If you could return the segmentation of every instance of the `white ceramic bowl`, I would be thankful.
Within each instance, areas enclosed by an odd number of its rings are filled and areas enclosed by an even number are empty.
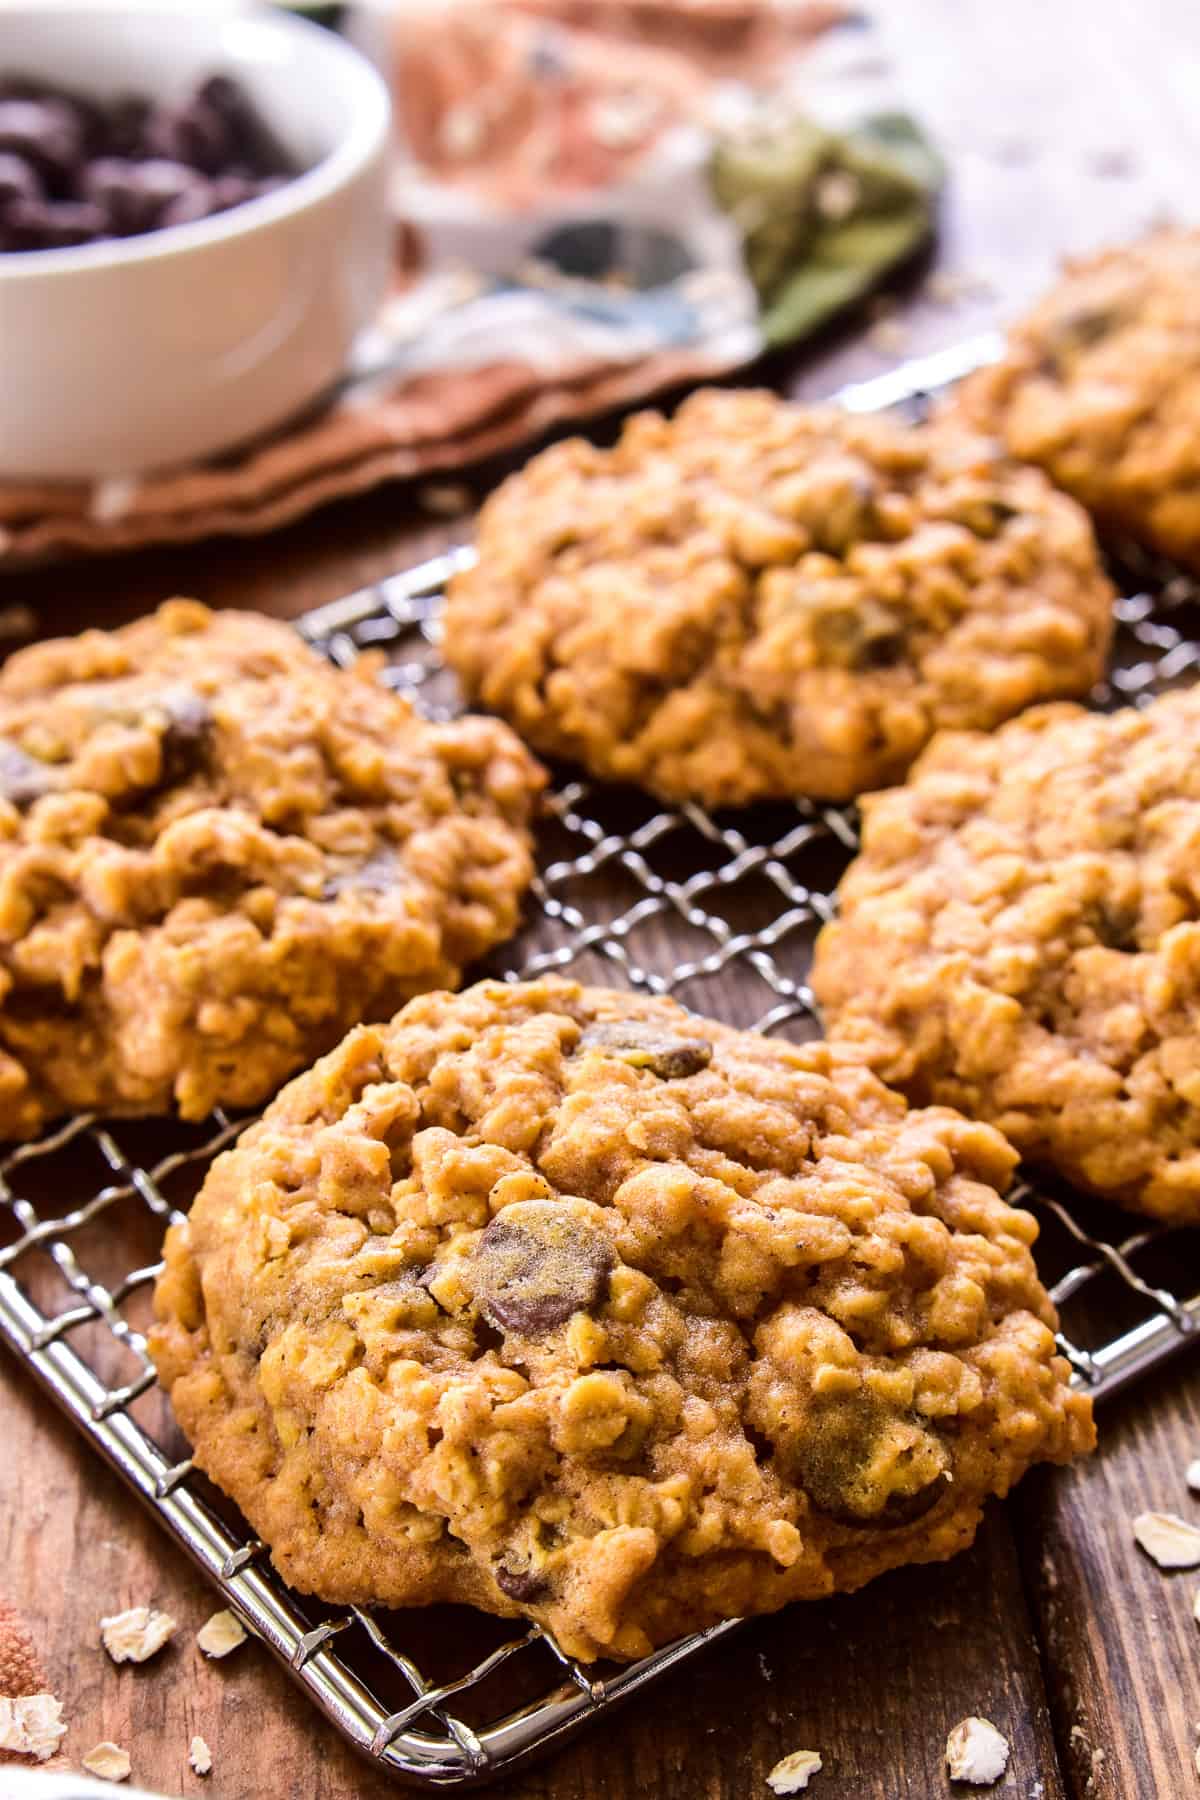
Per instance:
[[[214,72],[235,75],[305,172],[275,191],[217,217],[133,238],[55,250],[0,255],[0,478],[67,480],[132,475],[228,450],[287,420],[331,386],[344,368],[352,341],[377,306],[387,278],[389,247],[386,182],[391,110],[385,85],[371,64],[334,35],[288,15],[230,10],[35,7],[0,8],[0,72],[30,73],[101,98],[134,91],[161,100],[180,99],[199,80]]]

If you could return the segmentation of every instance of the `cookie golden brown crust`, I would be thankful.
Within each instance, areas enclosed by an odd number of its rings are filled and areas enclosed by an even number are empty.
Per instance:
[[[238,1502],[290,1583],[333,1602],[461,1602],[542,1621],[574,1655],[633,1657],[694,1627],[859,1585],[893,1565],[946,1558],[970,1542],[988,1494],[1002,1494],[1034,1460],[1066,1460],[1092,1445],[1090,1410],[1055,1351],[1054,1314],[1029,1254],[1036,1223],[1001,1200],[1015,1157],[997,1132],[942,1108],[913,1113],[863,1067],[818,1044],[798,1047],[691,1017],[670,1002],[547,980],[419,998],[386,1027],[363,1028],[287,1089],[212,1171],[187,1223],[169,1234],[151,1349],[200,1466]]]
[[[812,981],[830,1032],[854,1045],[878,1072],[917,1102],[940,1101],[995,1123],[1027,1157],[1122,1205],[1170,1219],[1200,1219],[1200,934],[1196,850],[1200,837],[1200,688],[1106,717],[1068,705],[1037,709],[990,736],[950,734],[935,741],[903,787],[864,802],[863,849],[839,889],[839,917],[819,938]]]
[[[1102,525],[1200,569],[1200,231],[1163,230],[1135,244],[1070,262],[1060,282],[1010,333],[1004,359],[965,381],[947,410],[969,427],[993,432],[1016,458],[1039,465],[1094,513]]]
[[[640,784],[668,799],[723,805],[808,794],[837,800],[900,778],[936,727],[992,726],[1038,700],[1085,694],[1101,675],[1111,635],[1111,595],[1085,514],[1038,473],[999,461],[993,445],[949,428],[930,430],[789,406],[768,393],[705,391],[691,397],[671,421],[649,412],[632,419],[610,451],[574,439],[545,451],[487,501],[479,520],[478,563],[450,584],[444,649],[470,696],[506,716],[536,748],[579,761],[601,777]]]
[[[374,668],[337,672],[280,622],[176,600],[124,630],[42,643],[13,657],[0,675],[0,1137],[29,1137],[53,1116],[78,1108],[202,1117],[214,1104],[252,1105],[362,1018],[387,1016],[416,991],[457,981],[463,966],[513,930],[532,869],[527,827],[543,775],[506,726],[480,717],[431,726],[374,679]]]

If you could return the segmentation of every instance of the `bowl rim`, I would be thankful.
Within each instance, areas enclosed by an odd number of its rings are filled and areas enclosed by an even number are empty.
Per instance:
[[[343,38],[305,18],[259,6],[234,6],[199,14],[222,28],[239,21],[287,39],[320,43],[321,53],[342,66],[360,87],[349,132],[320,161],[266,195],[256,197],[213,217],[163,228],[127,238],[111,238],[81,245],[0,253],[0,285],[187,257],[216,244],[237,240],[319,203],[349,184],[385,148],[392,126],[392,104],[387,84],[372,62]],[[178,21],[177,6],[115,5],[100,8],[58,5],[0,6],[0,26],[23,17],[73,17],[93,27],[117,17],[144,21],[149,15]]]

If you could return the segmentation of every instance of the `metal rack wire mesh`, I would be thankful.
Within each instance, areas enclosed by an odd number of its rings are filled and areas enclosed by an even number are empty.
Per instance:
[[[192,1467],[155,1384],[143,1337],[163,1227],[187,1207],[213,1158],[244,1124],[218,1113],[202,1128],[82,1117],[0,1158],[0,1337],[222,1591],[223,1599],[292,1669],[299,1684],[346,1738],[393,1774],[426,1785],[463,1785],[490,1778],[550,1744],[733,1628],[733,1621],[627,1668],[583,1668],[539,1630],[460,1613],[388,1615],[325,1607],[290,1593],[241,1519]],[[757,809],[732,821],[567,779],[553,789],[527,928],[493,963],[493,972],[520,978],[551,969],[663,993],[741,1024],[806,1037],[818,1029],[805,975],[812,943],[856,840],[852,809],[804,805]],[[1161,1226],[1131,1230],[1129,1219],[1088,1202],[1026,1187],[1021,1196],[1043,1220],[1039,1262],[1064,1315],[1062,1344],[1080,1384],[1102,1399],[1176,1352],[1200,1329],[1200,1295],[1187,1280],[1196,1240]],[[372,648],[386,651],[385,677],[435,714],[453,709],[456,696],[438,658],[438,596],[461,551],[330,605],[300,621],[306,637],[341,666]],[[1097,704],[1138,703],[1197,671],[1200,654],[1200,594],[1191,581],[1146,559],[1128,563],[1115,669]],[[856,409],[911,402],[993,353],[984,339],[847,391],[841,399]]]

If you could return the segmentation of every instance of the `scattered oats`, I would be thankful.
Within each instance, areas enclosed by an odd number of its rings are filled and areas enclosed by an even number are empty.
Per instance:
[[[1007,1740],[991,1722],[978,1716],[969,1716],[954,1727],[947,1738],[945,1754],[950,1780],[990,1786],[1003,1776],[1008,1763],[1009,1747]]]
[[[461,101],[447,110],[441,121],[439,132],[440,148],[449,156],[459,160],[466,160],[478,155],[485,143],[487,135],[486,121],[481,109]]]
[[[455,517],[471,510],[473,505],[473,494],[464,484],[428,482],[422,484],[417,490],[417,500],[423,511],[438,517]]]
[[[207,1744],[203,1737],[196,1735],[191,1740],[189,1751],[189,1762],[194,1772],[199,1776],[205,1776],[211,1771],[212,1765],[211,1754]]]
[[[900,321],[886,317],[878,320],[872,325],[867,334],[868,341],[875,349],[888,354],[902,351],[906,346],[909,337],[906,328]]]
[[[61,1719],[62,1705],[56,1697],[47,1692],[13,1698],[0,1696],[0,1750],[34,1757],[43,1762],[53,1755],[67,1728]]]
[[[225,1657],[245,1641],[247,1634],[243,1626],[233,1613],[223,1609],[211,1616],[197,1634],[197,1645],[207,1657],[217,1659]]]
[[[614,149],[629,148],[645,140],[661,116],[661,106],[658,96],[649,90],[627,89],[623,91],[600,95],[589,108],[589,122],[592,135],[599,144]]]
[[[823,1765],[820,1754],[809,1750],[798,1750],[784,1757],[771,1769],[766,1778],[767,1784],[777,1795],[789,1795],[806,1789],[811,1776],[820,1771]]]
[[[1192,1492],[1200,1493],[1200,1458],[1196,1458],[1188,1465],[1185,1476],[1188,1487]]]
[[[1200,1589],[1198,1589],[1195,1596],[1193,1606],[1193,1615],[1197,1622],[1200,1623]],[[1197,1725],[1197,1731],[1200,1732],[1200,1722]]]
[[[126,1780],[131,1772],[131,1761],[128,1753],[113,1742],[106,1741],[96,1745],[82,1760],[82,1768],[102,1779],[117,1783]]]
[[[115,1663],[131,1662],[142,1663],[150,1659],[166,1644],[176,1629],[176,1621],[169,1614],[140,1606],[100,1619],[102,1645]]]
[[[862,198],[862,187],[857,177],[847,170],[831,170],[820,177],[816,183],[814,196],[816,208],[822,217],[834,221],[844,220],[855,211]]]
[[[1191,1568],[1200,1565],[1200,1530],[1176,1515],[1156,1512],[1143,1512],[1133,1520],[1134,1538],[1161,1569]]]

